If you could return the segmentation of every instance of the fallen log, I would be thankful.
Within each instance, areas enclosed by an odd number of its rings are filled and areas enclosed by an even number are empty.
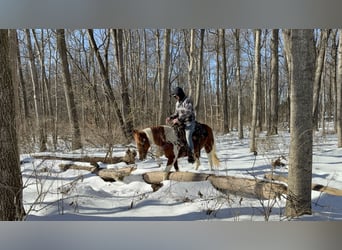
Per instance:
[[[261,199],[272,199],[279,198],[283,194],[287,192],[287,187],[283,184],[271,182],[263,180],[245,178],[228,176],[217,176],[206,174],[186,172],[171,172],[167,175],[167,179],[175,181],[204,181],[209,180],[212,185],[218,190],[224,193],[250,197]],[[165,172],[161,172],[151,172],[143,174],[143,178],[146,182],[150,184],[157,185],[161,183],[165,178]]]
[[[134,172],[137,168],[135,164],[134,166],[117,169],[98,169],[95,171],[95,175],[96,174],[104,180],[107,181],[121,181],[125,178],[123,177],[129,176],[133,170]]]
[[[101,162],[107,164],[116,164],[121,162],[125,162],[127,164],[134,164],[135,162],[135,158],[137,154],[135,150],[133,150],[127,149],[124,156],[120,156],[102,157],[87,156],[79,157],[75,156],[75,157],[60,156],[52,155],[32,155],[32,157],[37,159],[52,160],[64,160],[82,162],[89,162],[95,165],[96,165],[97,162]]]
[[[312,190],[326,193],[337,196],[342,196],[342,190],[341,190],[327,186],[325,186],[320,184],[312,183]],[[269,173],[265,174],[264,178],[270,180],[274,180],[286,183],[288,183],[288,178],[285,176],[281,175],[277,175],[273,173]]]
[[[208,174],[195,173],[187,172],[171,172],[167,174],[165,172],[161,171],[154,171],[156,172],[152,172],[144,173],[143,176],[144,181],[149,184],[158,184],[162,182],[163,180],[167,179],[182,182],[188,182],[203,181],[207,180],[210,175]]]
[[[228,176],[210,176],[209,180],[214,187],[218,190],[224,193],[255,198],[264,200],[265,199],[271,199],[280,198],[283,193],[284,195],[287,191],[287,187],[285,185],[277,183],[261,180],[254,178],[254,179],[238,177]]]
[[[86,170],[97,175],[103,179],[105,181],[121,181],[125,178],[123,177],[130,175],[132,171],[136,170],[137,168],[135,164],[131,165],[127,167],[116,169],[108,169],[100,168],[92,166],[88,166],[71,164],[60,164],[59,166],[62,171],[65,171],[69,169],[82,170]]]

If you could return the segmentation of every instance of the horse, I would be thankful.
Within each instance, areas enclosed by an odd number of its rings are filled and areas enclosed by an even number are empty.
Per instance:
[[[166,155],[167,160],[165,171],[167,174],[174,165],[175,170],[179,171],[177,159],[182,157],[186,157],[188,153],[186,142],[182,142],[178,136],[177,128],[166,125],[159,125],[150,127],[140,130],[133,129],[133,135],[139,155],[139,160],[145,160],[149,149],[152,145],[156,145],[160,154],[159,156]],[[211,170],[215,167],[219,167],[219,160],[216,153],[216,149],[214,137],[212,129],[208,125],[197,122],[192,138],[194,147],[194,156],[196,165],[195,169],[197,170],[200,164],[200,152],[203,147],[207,154]]]

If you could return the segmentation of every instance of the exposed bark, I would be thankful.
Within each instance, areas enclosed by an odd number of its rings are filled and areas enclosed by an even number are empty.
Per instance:
[[[61,156],[51,155],[33,155],[32,157],[37,159],[52,160],[65,160],[81,162],[89,162],[93,164],[97,164],[95,163],[100,162],[107,164],[114,164],[122,162],[124,162],[127,164],[131,164],[135,163],[135,158],[137,154],[135,150],[131,151],[130,149],[127,149],[125,155],[123,156],[97,157],[92,156],[74,157]]]
[[[336,110],[337,116],[336,123],[338,139],[338,147],[342,147],[342,29],[339,29],[339,41],[338,45],[337,64],[337,68],[336,85],[337,92],[336,97],[337,101]]]
[[[194,83],[193,77],[194,78],[195,59],[195,29],[191,29],[190,34],[190,47],[188,55],[188,90],[189,88],[188,95],[191,96],[192,96],[192,92]]]
[[[109,75],[109,71],[104,62],[99,51],[99,49],[96,42],[94,37],[94,33],[92,29],[88,29],[87,32],[88,30],[89,41],[91,46],[94,51],[99,67],[101,77],[104,82],[105,90],[109,103],[113,105],[114,112],[119,123],[121,130],[127,139],[130,135],[127,134],[124,121],[123,116],[120,109],[114,94],[114,92],[111,86]],[[112,128],[110,122],[108,128],[110,134],[111,132]]]
[[[286,186],[282,184],[255,179],[232,177],[227,176],[221,177],[211,176],[209,179],[212,185],[217,189],[225,193],[255,198],[260,199],[272,199],[281,198],[282,194],[286,194],[287,190]]]
[[[201,98],[201,94],[203,82],[203,53],[204,39],[205,29],[201,29],[200,34],[200,45],[199,58],[198,71],[197,75],[198,77],[196,83],[194,103],[194,109],[197,115],[199,115],[200,102]]]
[[[34,53],[31,42],[31,34],[29,29],[25,29],[26,35],[26,39],[29,59],[31,78],[33,86],[33,95],[35,112],[36,124],[35,128],[38,130],[39,134],[39,143],[40,151],[46,151],[47,147],[46,142],[47,144],[46,132],[45,130],[43,121],[44,117],[43,109],[43,105],[41,102],[41,92],[38,79],[37,70],[35,62],[35,58]]]
[[[225,42],[225,29],[220,29],[220,37],[222,49],[222,79],[223,109],[223,127],[224,133],[229,133],[229,113],[228,94],[228,84],[227,65],[226,49]]]
[[[220,117],[220,112],[222,104],[221,105],[221,101],[220,94],[221,96],[220,85],[220,44],[220,31],[218,30],[215,32],[217,33],[216,36],[217,39],[215,47],[216,63],[216,76],[215,87],[216,91],[215,92],[215,104],[216,108],[215,111],[215,115],[216,117]],[[220,121],[220,126],[217,127],[221,127],[221,123]]]
[[[46,73],[46,69],[45,64],[46,66],[45,60],[46,56],[45,55],[45,39],[43,35],[44,34],[44,30],[42,28],[41,32],[41,36],[40,43],[35,30],[33,28],[32,33],[34,38],[36,49],[37,47],[39,63],[41,68],[40,70],[42,82],[42,98],[45,112],[44,112],[48,117],[53,115],[53,111],[51,95],[51,88],[48,82],[47,74]]]
[[[185,172],[169,172],[167,176],[168,179],[171,180],[182,182],[191,182],[204,181],[208,180],[208,179],[210,175],[208,174],[197,173]],[[156,172],[152,172],[144,173],[143,176],[144,181],[149,184],[157,184],[162,182],[165,178],[165,172],[163,171],[154,171]]]
[[[255,55],[254,62],[254,67],[253,88],[253,100],[252,121],[251,130],[250,145],[250,151],[253,152],[257,152],[256,138],[257,128],[258,113],[259,99],[260,81],[261,63],[260,47],[261,31],[262,30],[259,29],[255,30],[255,47],[254,51]]]
[[[167,111],[166,104],[167,106],[166,100],[168,99],[169,81],[169,77],[170,57],[170,40],[171,32],[170,28],[165,30],[164,39],[164,45],[163,52],[164,56],[163,63],[162,75],[161,90],[160,94],[159,111],[159,124],[163,124],[164,123],[167,116]]]
[[[128,167],[121,168],[115,169],[107,169],[95,167],[78,165],[72,164],[60,164],[59,166],[62,171],[67,171],[68,169],[83,170],[89,171],[92,173],[97,175],[105,181],[109,181],[111,182],[118,181],[122,181],[125,177],[130,175],[132,171],[133,171],[137,170],[136,165],[131,165]]]
[[[127,81],[126,76],[125,70],[126,66],[124,63],[123,37],[123,31],[122,29],[118,29],[116,30],[112,30],[112,35],[113,33],[115,43],[116,53],[117,62],[119,70],[121,86],[122,109],[123,110],[122,115],[124,120],[124,124],[125,136],[127,140],[127,142],[131,141],[132,137],[133,125],[133,120],[131,106],[129,96],[129,86]]]
[[[12,79],[14,89],[14,93],[15,99],[14,97],[15,105],[15,110],[16,116],[15,120],[16,120],[17,131],[20,131],[20,114],[19,93],[19,81],[18,70],[17,51],[18,47],[17,40],[17,34],[15,29],[12,29],[8,31],[9,43],[9,55],[11,71]]]
[[[330,187],[315,183],[312,183],[311,188],[312,190],[317,191],[323,192],[328,194],[338,196],[342,196],[342,190],[335,188]],[[281,175],[277,175],[273,173],[268,173],[263,177],[269,180],[273,180],[282,182],[287,183],[288,183],[288,178],[285,176]]]
[[[291,72],[292,57],[290,49],[290,33],[291,35],[290,29],[283,29],[282,32],[284,43],[284,50],[283,50],[285,61],[285,70],[287,73],[287,77],[288,81],[287,88],[288,92],[287,97],[286,112],[286,120],[290,125],[291,119],[290,115],[291,111],[290,99],[291,97],[291,87],[290,89],[292,78],[292,70]]]
[[[0,100],[1,104],[0,127],[0,172],[1,176],[0,183],[0,220],[5,221],[22,220],[25,212],[22,203],[22,180],[19,159],[19,152],[16,128],[16,116],[14,88],[11,74],[9,54],[9,47],[8,30],[0,30]]]
[[[234,33],[235,39],[235,44],[236,64],[236,81],[238,88],[238,136],[239,140],[244,138],[243,131],[243,117],[242,94],[241,75],[241,71],[240,44],[240,30],[236,29]]]
[[[167,177],[169,180],[178,181],[204,181],[208,180],[214,187],[220,191],[228,194],[244,196],[256,198],[261,199],[272,199],[279,198],[283,194],[285,194],[287,189],[285,185],[277,183],[269,182],[262,180],[246,178],[241,178],[230,176],[217,176],[206,174],[195,173],[185,172],[170,172]],[[143,178],[147,183],[157,185],[161,183],[165,178],[165,172],[151,172],[143,174]]]
[[[270,105],[270,126],[268,134],[270,135],[274,135],[278,134],[278,102],[279,89],[278,91],[279,74],[278,63],[279,65],[278,53],[279,35],[279,31],[278,29],[274,29],[273,31],[272,29],[271,50],[271,76]]]
[[[314,43],[313,30],[306,29],[302,30],[290,30],[289,47],[292,55],[291,72],[291,114],[290,131],[291,131],[289,159],[289,174],[288,193],[286,205],[286,215],[289,217],[296,217],[305,214],[311,214],[311,192],[312,170],[312,145],[313,141],[312,134],[312,117],[313,95],[314,67]]]
[[[65,39],[65,34],[63,29],[57,29],[57,41],[58,51],[61,58],[62,64],[62,68],[64,81],[63,83],[65,94],[70,125],[72,133],[72,150],[76,150],[82,148],[81,138],[81,134],[79,125],[78,114],[75,101],[74,96],[69,69],[69,65],[67,57],[67,51]]]
[[[314,82],[313,99],[313,125],[315,130],[318,130],[318,124],[319,102],[319,97],[321,93],[322,77],[323,68],[325,56],[326,49],[330,33],[330,29],[323,29],[325,30],[321,30],[321,34],[320,41],[318,48],[318,53],[316,57],[315,68]]]

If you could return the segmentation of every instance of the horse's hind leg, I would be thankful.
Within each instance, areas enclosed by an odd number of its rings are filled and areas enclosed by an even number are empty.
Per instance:
[[[200,165],[200,162],[198,158],[195,158],[195,170],[199,170],[198,169]]]
[[[212,155],[210,151],[209,153],[207,153],[208,160],[209,162],[211,172],[213,169],[213,164]]]
[[[212,153],[213,155],[213,149],[212,144],[207,144],[206,146],[205,144],[205,149],[208,159],[208,160],[210,167],[211,172],[213,169],[213,158]]]
[[[198,169],[200,165],[200,161],[199,159],[200,157],[200,153],[198,152],[200,152],[196,147],[194,155],[195,161],[195,170],[199,170]]]

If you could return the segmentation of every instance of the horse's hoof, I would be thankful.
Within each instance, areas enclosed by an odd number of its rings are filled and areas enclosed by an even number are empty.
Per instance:
[[[195,160],[193,156],[189,156],[188,158],[188,162],[192,164],[196,161]]]

